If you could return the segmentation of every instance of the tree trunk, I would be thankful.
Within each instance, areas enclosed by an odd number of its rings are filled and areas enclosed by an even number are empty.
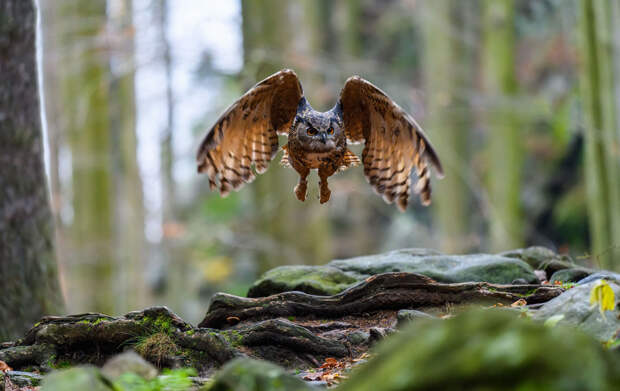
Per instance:
[[[114,184],[112,176],[110,152],[111,148],[109,90],[109,55],[103,38],[106,31],[107,15],[107,2],[84,0],[53,0],[58,19],[54,21],[58,29],[56,35],[58,51],[55,76],[59,81],[59,96],[47,98],[61,100],[62,133],[68,142],[72,165],[71,182],[73,218],[68,232],[66,253],[62,254],[61,260],[65,276],[68,304],[72,311],[99,311],[113,314],[116,310],[116,272],[113,222],[114,210],[112,192]]]
[[[18,336],[44,314],[63,312],[53,247],[53,224],[48,201],[48,193],[44,171],[35,45],[36,27],[36,9],[33,1],[17,0],[5,0],[0,3],[0,30],[2,34],[0,41],[0,120],[0,166],[2,170],[0,177],[0,280],[2,284],[2,293],[0,297],[0,341]]]
[[[581,0],[581,22],[580,31],[582,55],[581,87],[586,121],[585,132],[585,162],[586,182],[592,243],[592,251],[594,258],[602,268],[618,269],[620,265],[618,258],[620,254],[620,156],[617,149],[620,144],[620,134],[615,111],[620,105],[620,99],[617,94],[619,88],[620,73],[614,81],[614,55],[617,62],[620,42],[617,23],[613,16],[619,14],[617,2]]]
[[[137,160],[136,111],[134,79],[135,72],[132,5],[132,0],[109,0],[109,16],[112,40],[117,44],[110,49],[110,68],[112,80],[110,86],[110,131],[112,139],[111,150],[114,185],[114,210],[116,278],[116,310],[122,312],[143,307],[146,303],[147,288],[144,275],[146,270],[144,224],[144,211],[142,181]]]
[[[483,4],[482,77],[487,105],[484,115],[488,136],[488,173],[487,184],[490,209],[490,244],[493,251],[498,251],[516,248],[522,245],[523,237],[523,225],[520,204],[520,189],[521,169],[523,162],[522,132],[519,126],[517,117],[514,113],[513,101],[517,88],[515,72],[515,30],[514,19],[515,5],[513,0],[486,0]]]
[[[424,11],[423,24],[425,45],[424,74],[426,85],[429,118],[425,123],[431,134],[438,153],[442,157],[445,171],[445,178],[437,183],[433,196],[437,218],[438,230],[441,236],[441,248],[448,252],[463,252],[475,246],[468,240],[471,230],[469,217],[470,213],[471,192],[465,180],[467,168],[462,167],[470,163],[469,154],[470,130],[472,126],[471,108],[466,91],[473,89],[474,71],[474,51],[472,44],[476,9],[471,2],[453,1],[435,1],[421,4]]]
[[[266,234],[265,243],[269,249],[259,256],[259,272],[263,272],[277,265],[288,264],[297,260],[306,263],[314,263],[325,261],[331,251],[331,245],[329,231],[327,224],[327,207],[319,205],[311,185],[306,203],[302,205],[294,196],[293,189],[299,178],[292,170],[279,167],[277,156],[265,174],[258,177],[252,184],[256,214],[255,225]],[[277,0],[263,1],[243,0],[242,5],[244,48],[246,69],[252,70],[249,75],[251,81],[246,87],[285,67],[293,67],[288,57],[294,45],[303,51],[303,47],[311,48],[311,41],[297,30],[306,28],[299,23],[309,23],[306,18],[313,7],[307,5],[301,12],[302,17],[298,20],[293,21],[295,13],[291,12],[293,5],[287,1]],[[317,87],[309,83],[309,91]],[[303,74],[297,69],[299,77],[303,78]],[[293,222],[295,229],[290,229]]]

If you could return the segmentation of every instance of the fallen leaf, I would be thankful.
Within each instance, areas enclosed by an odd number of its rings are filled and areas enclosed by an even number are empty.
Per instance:
[[[226,318],[226,322],[231,325],[234,325],[240,322],[240,318],[235,316],[230,316]]]
[[[3,361],[0,360],[0,372],[3,372],[12,371],[12,368],[7,364]]]
[[[615,307],[615,295],[613,290],[606,280],[600,279],[592,288],[590,294],[590,303],[594,308],[598,303],[599,311],[602,317],[606,319],[604,311],[613,311]]]
[[[511,304],[511,307],[519,307],[527,305],[527,303],[525,299],[519,299]]]

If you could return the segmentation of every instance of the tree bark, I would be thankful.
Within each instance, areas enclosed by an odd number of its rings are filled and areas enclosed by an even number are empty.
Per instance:
[[[515,69],[515,27],[514,23],[515,5],[513,0],[488,0],[483,3],[482,72],[483,87],[487,106],[484,116],[488,140],[488,173],[487,184],[490,207],[490,246],[493,251],[501,251],[521,246],[523,241],[523,226],[520,195],[521,186],[521,169],[523,162],[523,134],[514,111],[513,102],[517,89]]]
[[[617,127],[616,109],[620,107],[619,84],[620,76],[613,73],[614,59],[620,62],[617,46],[620,42],[617,24],[617,20],[613,19],[614,14],[620,14],[614,2],[581,0],[581,23],[580,30],[582,57],[581,86],[586,122],[585,131],[585,172],[592,244],[593,259],[601,268],[618,269],[620,265],[618,258],[620,251],[620,156],[617,149],[620,144],[620,134]]]
[[[266,235],[265,240],[268,251],[261,251],[257,269],[261,273],[275,266],[290,263],[292,259],[298,259],[300,263],[312,264],[326,261],[331,251],[331,245],[326,206],[319,206],[311,186],[305,204],[300,204],[293,194],[293,189],[299,177],[292,170],[279,167],[279,155],[271,162],[270,169],[264,174],[259,176],[252,185],[256,213],[255,224]],[[245,66],[249,71],[251,81],[246,87],[285,67],[295,68],[288,56],[294,47],[303,52],[305,47],[308,54],[312,53],[312,42],[303,33],[305,29],[309,29],[308,21],[313,18],[316,4],[306,4],[301,18],[295,20],[294,4],[280,0],[259,1],[243,0],[242,7]],[[308,79],[309,91],[318,88]],[[295,229],[291,229],[291,222],[304,222],[296,225]],[[304,78],[300,69],[296,69],[303,83]]]
[[[113,189],[112,164],[111,160],[109,50],[105,34],[107,25],[107,2],[84,0],[44,0],[56,8],[57,19],[45,23],[55,23],[57,29],[55,34],[57,53],[43,53],[47,55],[56,55],[56,73],[46,76],[58,78],[58,96],[47,98],[61,101],[59,117],[60,132],[67,141],[71,157],[71,196],[72,218],[69,222],[65,251],[60,258],[65,278],[68,306],[74,311],[97,310],[107,313],[113,313],[117,310],[115,249]]]
[[[144,271],[146,267],[145,251],[143,185],[137,158],[135,75],[132,0],[115,0],[109,2],[108,18],[114,45],[110,53],[110,71],[112,79],[110,85],[110,123],[112,167],[114,190],[114,209],[116,280],[116,308],[123,312],[146,305],[147,290]]]
[[[34,2],[23,0],[5,0],[0,3],[0,86],[0,165],[2,173],[0,177],[0,279],[3,288],[0,297],[0,340],[16,337],[43,315],[63,311],[53,247],[53,225],[49,204],[43,162],[43,148],[35,44],[37,18]]]
[[[441,238],[441,248],[447,252],[458,253],[474,247],[468,239],[471,231],[470,220],[471,191],[466,180],[467,175],[465,165],[469,164],[469,154],[470,132],[473,122],[469,97],[466,92],[473,89],[474,71],[474,51],[472,47],[474,20],[476,9],[471,2],[453,1],[434,1],[426,3],[421,7],[424,11],[423,26],[425,45],[423,68],[426,87],[429,118],[425,121],[427,129],[432,129],[432,138],[439,156],[443,158],[445,173],[445,178],[437,183],[433,196],[433,201],[436,205],[436,219]]]

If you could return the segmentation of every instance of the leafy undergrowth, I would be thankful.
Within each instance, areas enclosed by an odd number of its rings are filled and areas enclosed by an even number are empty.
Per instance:
[[[192,378],[197,375],[196,371],[191,368],[182,368],[172,370],[164,369],[162,374],[150,380],[145,379],[134,373],[126,373],[120,376],[118,380],[114,382],[114,388],[118,391],[183,391],[191,389],[194,385]]]

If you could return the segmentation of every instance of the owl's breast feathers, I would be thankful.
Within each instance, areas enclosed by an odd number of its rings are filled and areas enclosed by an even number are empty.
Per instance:
[[[291,166],[291,161],[293,161],[299,166],[303,166],[312,169],[318,169],[322,167],[329,167],[336,171],[343,171],[348,168],[356,166],[361,163],[360,159],[346,147],[346,140],[341,140],[333,151],[325,152],[305,151],[293,134],[289,135],[289,141],[286,145],[282,146],[283,154],[280,163],[283,166]]]

